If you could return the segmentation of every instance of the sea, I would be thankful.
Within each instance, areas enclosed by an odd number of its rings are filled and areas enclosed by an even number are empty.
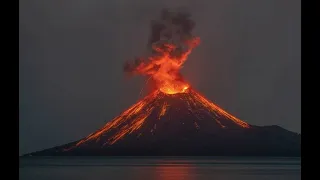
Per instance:
[[[21,157],[19,165],[19,179],[22,180],[301,180],[301,158],[275,157]]]

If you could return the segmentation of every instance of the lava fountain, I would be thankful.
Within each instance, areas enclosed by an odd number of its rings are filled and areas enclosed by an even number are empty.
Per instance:
[[[187,59],[193,49],[200,44],[200,37],[193,36],[191,32],[195,24],[190,18],[190,14],[183,12],[171,12],[165,9],[161,14],[161,18],[152,22],[151,27],[151,35],[148,44],[150,48],[149,56],[138,58],[132,63],[127,62],[124,66],[124,71],[131,75],[141,75],[148,76],[155,82],[156,86],[155,88],[158,89],[164,93],[169,94],[183,93],[187,91],[189,87],[189,85],[183,78],[179,71]]]

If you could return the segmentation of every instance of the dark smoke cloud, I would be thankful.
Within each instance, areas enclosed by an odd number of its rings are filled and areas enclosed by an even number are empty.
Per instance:
[[[195,22],[190,19],[191,14],[184,10],[179,9],[171,10],[167,9],[163,9],[160,14],[160,18],[151,21],[150,31],[150,36],[147,45],[147,50],[148,52],[147,57],[157,57],[159,54],[159,52],[156,52],[153,47],[158,47],[166,51],[170,50],[164,45],[169,44],[173,44],[176,48],[172,51],[170,51],[170,56],[179,58],[182,54],[188,50],[192,45],[194,37],[191,32],[195,26]],[[130,73],[134,72],[135,68],[142,63],[147,63],[149,58],[143,58],[139,57],[134,59],[134,63],[126,62],[124,65],[124,71]],[[153,70],[155,70],[160,67],[155,66]]]
[[[191,15],[190,13],[182,11],[182,10],[176,12],[170,11],[168,10],[170,9],[164,9],[161,11],[161,15],[160,19],[154,20],[151,23],[151,32],[148,44],[149,46],[161,40],[161,39],[168,40],[173,39],[178,40],[182,42],[184,42],[192,37],[192,36],[191,32],[195,25],[195,22],[190,19]],[[175,39],[175,38],[179,38],[180,39]]]

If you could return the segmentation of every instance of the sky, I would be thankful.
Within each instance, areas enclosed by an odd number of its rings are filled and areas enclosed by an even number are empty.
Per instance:
[[[201,44],[192,51],[181,72],[192,86],[229,113],[253,125],[277,125],[295,132],[301,132],[301,0],[270,0],[266,1],[246,0],[174,0],[135,0],[28,0],[20,1],[19,8],[19,153],[23,154],[48,148],[81,139],[99,128],[140,99],[139,94],[144,80],[140,77],[127,79],[122,70],[124,62],[145,53],[150,29],[150,21],[158,17],[161,9],[181,7],[189,10],[196,25],[193,33],[201,38]]]

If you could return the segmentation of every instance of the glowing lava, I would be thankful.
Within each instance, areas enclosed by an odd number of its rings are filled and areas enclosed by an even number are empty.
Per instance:
[[[250,128],[249,124],[233,116],[214,104],[192,89],[188,89],[188,92],[176,95],[168,95],[160,91],[156,91],[150,94],[132,106],[117,117],[110,121],[105,126],[94,133],[91,134],[87,137],[81,140],[73,147],[71,149],[89,142],[98,142],[104,136],[109,136],[106,142],[101,142],[102,146],[111,145],[115,143],[124,137],[138,131],[146,122],[152,113],[157,114],[159,120],[170,114],[170,110],[175,109],[178,107],[173,107],[168,100],[174,98],[175,101],[182,101],[182,106],[177,108],[188,112],[194,119],[193,123],[194,128],[198,130],[202,127],[201,123],[204,121],[203,116],[205,116],[215,122],[217,126],[224,129],[227,128]],[[151,126],[153,127],[157,127],[157,123]],[[141,133],[137,135],[138,139],[142,134]],[[155,132],[155,128],[150,130]]]
[[[199,38],[194,38],[190,40],[185,44],[186,51],[182,52],[173,44],[166,44],[154,45],[153,48],[157,53],[156,56],[154,53],[152,57],[149,57],[147,61],[140,61],[138,66],[137,66],[131,70],[131,73],[136,74],[151,76],[151,77],[156,83],[157,89],[167,94],[184,93],[189,88],[189,84],[184,81],[179,71],[194,47],[195,47],[199,44],[200,40]],[[180,53],[177,56],[177,51]]]
[[[172,85],[168,85],[166,86],[160,87],[160,91],[167,94],[172,94],[183,93],[187,92],[187,91],[189,87],[186,83],[185,85],[176,86],[172,87]]]
[[[156,85],[155,89],[162,91],[164,93],[169,94],[184,93],[189,88],[189,84],[185,82],[179,71],[182,67],[191,52],[200,42],[200,38],[192,35],[191,31],[194,26],[194,22],[190,19],[190,15],[188,13],[178,12],[171,12],[167,10],[164,10],[161,15],[161,19],[153,22],[151,30],[151,35],[148,46],[150,47],[150,53],[145,57],[138,58],[132,63],[127,62],[124,67],[124,71],[132,75],[141,75],[150,77],[154,81]]]

